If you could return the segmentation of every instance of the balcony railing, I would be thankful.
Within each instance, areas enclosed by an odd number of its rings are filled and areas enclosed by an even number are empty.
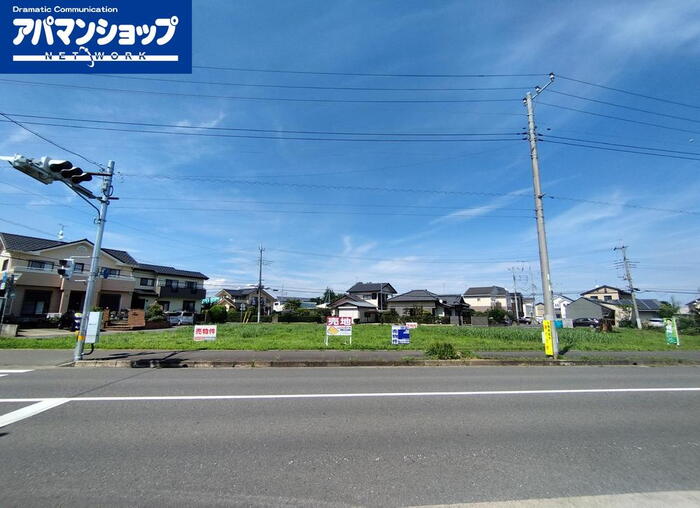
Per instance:
[[[165,298],[170,297],[196,300],[206,298],[206,290],[201,287],[185,287],[163,286],[158,286],[158,292],[160,297]]]

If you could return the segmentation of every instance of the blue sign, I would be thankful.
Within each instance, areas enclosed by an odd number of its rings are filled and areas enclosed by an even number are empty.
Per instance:
[[[410,344],[410,329],[404,326],[392,326],[392,345]]]
[[[37,0],[16,0],[0,6],[0,73],[191,73],[192,57],[192,0],[107,0],[104,5],[95,6],[88,0],[56,0],[52,2]]]

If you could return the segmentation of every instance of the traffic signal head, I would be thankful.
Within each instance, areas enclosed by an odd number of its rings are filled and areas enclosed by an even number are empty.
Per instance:
[[[75,263],[73,259],[63,259],[59,261],[59,267],[57,270],[58,275],[66,279],[70,279],[73,274],[75,267]]]
[[[88,174],[78,167],[74,167],[70,161],[53,159],[46,156],[40,159],[40,164],[49,174],[53,175],[55,179],[61,179],[71,184],[77,184],[92,180],[92,176]]]
[[[40,162],[41,167],[57,175],[63,170],[69,169],[73,167],[71,161],[53,159],[49,156],[41,157]]]
[[[77,184],[88,181],[92,181],[92,176],[84,172],[81,168],[77,167],[71,167],[61,170],[60,173],[61,177],[66,180],[70,180],[72,183]]]

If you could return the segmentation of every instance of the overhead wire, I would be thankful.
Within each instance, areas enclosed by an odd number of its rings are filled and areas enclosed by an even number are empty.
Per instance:
[[[567,142],[563,141],[557,141],[546,139],[541,139],[542,142],[577,147],[584,148],[588,148],[609,151],[638,154],[666,158],[678,159],[696,161],[700,161],[700,158],[696,158],[666,154],[660,154],[649,152],[616,148],[591,145]]]

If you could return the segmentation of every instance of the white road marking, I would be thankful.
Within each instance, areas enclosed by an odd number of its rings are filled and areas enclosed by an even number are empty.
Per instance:
[[[8,374],[21,373],[31,372],[33,369],[24,370],[20,369],[0,369],[0,374],[4,375]]]
[[[4,377],[8,375],[9,374],[0,374],[0,377]]]
[[[555,395],[601,394],[636,393],[679,392],[700,392],[700,387],[664,387],[660,388],[561,389],[549,390],[515,390],[481,391],[417,392],[378,392],[356,393],[320,393],[298,394],[262,394],[240,395],[193,395],[171,396],[108,396],[63,398],[59,399],[43,398],[26,398],[0,399],[0,402],[12,402],[16,403],[55,400],[59,400],[71,402],[108,402],[131,401],[180,401],[213,400],[259,400],[282,399],[312,399],[335,398],[389,398],[412,397],[487,396]]]
[[[51,399],[46,399],[31,405],[9,413],[0,416],[0,428],[30,417],[63,404],[70,400],[66,398],[55,398]]]

